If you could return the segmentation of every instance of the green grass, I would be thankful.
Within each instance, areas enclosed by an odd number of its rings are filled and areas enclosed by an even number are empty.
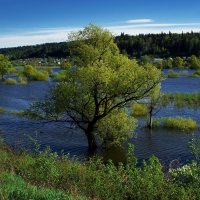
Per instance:
[[[132,105],[132,111],[133,109],[132,114],[132,116],[135,117],[142,117],[147,115],[148,113],[148,109],[146,105],[142,104],[141,104],[136,103]]]
[[[190,132],[194,131],[197,127],[197,122],[190,118],[176,117],[164,117],[162,118],[161,118],[154,120],[154,122],[153,126],[156,127],[160,127],[158,126],[171,129],[179,130],[185,132]]]
[[[0,199],[5,200],[12,200],[16,199],[23,200],[30,200],[28,199],[35,200],[72,200],[79,199],[81,200],[86,198],[77,197],[73,197],[70,195],[55,189],[48,189],[40,187],[34,186],[28,183],[21,177],[14,174],[6,173],[2,173],[0,176],[0,186],[1,184],[0,191]]]
[[[15,79],[11,78],[7,78],[6,80],[5,78],[5,84],[12,85],[18,84],[17,83],[17,81]]]

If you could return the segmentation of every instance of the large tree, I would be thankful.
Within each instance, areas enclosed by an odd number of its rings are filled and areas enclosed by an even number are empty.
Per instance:
[[[5,75],[11,72],[13,68],[12,69],[12,65],[11,63],[8,59],[7,57],[2,54],[0,54],[0,72],[2,82],[4,79],[4,75]]]
[[[103,141],[109,138],[113,141],[122,142],[134,127],[135,121],[128,115],[126,107],[128,103],[147,97],[151,92],[160,82],[162,77],[161,72],[151,65],[139,66],[134,60],[130,60],[127,56],[120,54],[117,46],[112,35],[109,31],[94,25],[89,25],[82,30],[71,34],[69,38],[73,43],[73,47],[71,50],[71,65],[66,70],[66,80],[58,84],[52,89],[49,97],[44,100],[33,105],[30,110],[31,115],[42,119],[55,120],[75,123],[83,132],[87,136],[89,150],[94,150],[97,146],[96,141],[96,137],[100,137]]]

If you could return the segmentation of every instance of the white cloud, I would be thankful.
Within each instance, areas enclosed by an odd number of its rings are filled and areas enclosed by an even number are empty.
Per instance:
[[[129,24],[130,23],[149,23],[154,21],[151,19],[130,19],[132,20],[128,20],[125,22]]]
[[[67,41],[67,36],[70,32],[79,30],[82,28],[76,27],[60,27],[56,28],[48,28],[31,30],[27,32],[19,34],[9,35],[0,35],[0,48],[9,47],[14,47],[28,45],[32,45],[53,42],[58,42]],[[166,32],[166,33],[170,31],[174,33],[189,32],[193,31],[196,32],[200,32],[200,23],[168,23],[170,24],[165,23],[161,24],[162,23],[153,23],[149,24],[127,24],[118,26],[114,26],[104,27],[110,30],[113,34],[117,35],[123,32],[126,34],[135,35],[143,33],[143,34],[154,33]]]
[[[10,35],[0,35],[0,48],[9,47],[14,47],[27,45],[31,45],[47,43],[52,42],[60,42],[67,41],[67,35],[71,32],[76,31],[82,29],[80,28],[68,28],[60,27],[62,28],[58,28],[40,29],[31,31],[20,34]]]
[[[173,33],[192,32],[190,31],[196,32],[200,32],[200,23],[189,23],[177,24],[173,23],[175,24],[144,24],[130,25],[112,26],[106,28],[113,32],[113,34],[117,35],[124,31],[125,34],[136,35],[140,34],[157,33],[162,33],[160,32],[168,33],[169,31]]]

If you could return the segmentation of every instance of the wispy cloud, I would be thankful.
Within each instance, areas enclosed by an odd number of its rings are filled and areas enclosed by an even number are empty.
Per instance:
[[[134,23],[149,23],[155,21],[151,19],[129,19],[131,20],[128,20],[125,22],[129,24]]]
[[[70,32],[79,30],[83,27],[59,27],[55,28],[47,28],[30,30],[26,32],[22,33],[15,34],[9,35],[0,35],[0,48],[7,47],[14,47],[19,46],[39,44],[53,42],[58,42],[67,41],[67,36]],[[200,32],[200,23],[138,23],[134,24],[128,24],[104,27],[110,30],[114,35],[118,35],[122,32],[132,35],[136,35],[141,33],[145,34],[152,33],[168,32],[170,31],[175,33],[188,32],[192,31],[196,32]]]

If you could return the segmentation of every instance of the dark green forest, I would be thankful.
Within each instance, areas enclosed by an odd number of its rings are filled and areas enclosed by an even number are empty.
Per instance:
[[[115,38],[115,40],[121,52],[130,56],[128,57],[134,57],[139,58],[144,55],[150,55],[153,57],[158,57],[162,58],[171,57],[178,57],[176,56],[184,57],[188,57],[192,55],[200,56],[200,33],[184,33],[180,34],[174,33],[169,33],[151,34],[146,35],[142,34],[135,36],[128,35],[123,33]],[[19,59],[34,58],[45,58],[49,57],[58,58],[66,58],[69,54],[72,43],[68,42],[63,42],[59,43],[51,43],[39,45],[18,47],[12,48],[8,48],[0,49],[0,54],[4,54],[8,56],[13,60]]]

